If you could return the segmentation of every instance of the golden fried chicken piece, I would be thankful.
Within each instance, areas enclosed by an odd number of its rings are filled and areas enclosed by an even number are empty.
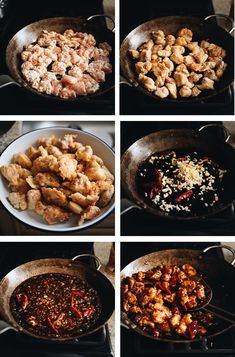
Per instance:
[[[74,192],[78,192],[84,194],[85,194],[89,193],[92,188],[92,185],[87,176],[83,174],[79,173],[77,174],[77,178],[72,181],[67,181],[62,184],[62,186],[67,187]]]
[[[35,209],[37,202],[41,200],[41,194],[40,190],[34,189],[27,191],[27,199],[28,205],[28,209],[32,210],[36,210]]]
[[[139,77],[139,80],[147,90],[151,92],[152,91],[156,90],[156,86],[154,80],[151,78],[142,74],[143,73],[140,73],[138,79]]]
[[[36,149],[32,146],[30,146],[26,151],[26,155],[28,156],[30,160],[33,160],[39,156],[38,150]]]
[[[85,208],[92,205],[95,205],[99,198],[99,196],[97,195],[89,195],[85,196],[78,192],[75,193],[70,196],[70,197],[72,200],[74,202]]]
[[[114,193],[114,186],[112,185],[110,185],[108,189],[103,191],[102,193],[101,191],[100,197],[97,203],[97,206],[102,207],[104,207],[108,205],[108,204],[111,200]]]
[[[173,35],[167,35],[165,41],[166,39],[166,44],[171,46],[175,44],[176,39],[175,38]]]
[[[137,62],[135,65],[136,72],[143,75],[147,74],[151,69],[152,67],[152,63],[149,61],[145,62]]]
[[[8,197],[9,202],[11,203],[13,207],[19,210],[26,210],[27,208],[27,204],[26,197],[25,193],[15,192],[11,192]]]
[[[202,89],[206,90],[205,89],[209,90],[210,89],[214,89],[214,81],[206,77],[205,76],[202,80],[201,84],[197,86],[199,89],[204,90]]]
[[[169,95],[169,91],[167,87],[163,86],[163,87],[158,88],[154,91],[154,95],[155,95],[161,98],[165,98]]]
[[[182,97],[190,97],[192,94],[192,90],[187,86],[185,85],[181,87],[179,91],[179,95]]]
[[[51,206],[47,206],[43,212],[43,217],[47,222],[48,224],[52,224],[61,223],[70,219],[70,214],[59,207],[53,205]]]
[[[34,180],[39,186],[44,187],[52,187],[56,188],[60,187],[59,177],[56,174],[48,172],[44,172],[46,173],[38,173],[34,178]]]
[[[158,30],[156,31],[152,31],[151,34],[153,39],[155,43],[155,44],[160,45],[166,46],[165,45],[166,43],[165,36],[164,32],[162,30]]]
[[[105,180],[106,178],[106,173],[104,169],[100,167],[90,167],[85,171],[85,175],[87,176],[90,181]]]
[[[90,161],[91,159],[93,154],[93,150],[92,150],[91,146],[87,145],[86,146],[76,151],[76,159],[79,161]]]
[[[42,137],[37,140],[37,141],[38,146],[49,147],[47,146],[53,145],[54,145],[54,144],[56,141],[57,140],[55,136],[53,135],[49,137]]]
[[[57,158],[52,155],[42,157],[42,155],[33,161],[33,165],[31,170],[34,175],[35,175],[40,172],[45,172],[52,171],[57,172],[59,168]]]
[[[86,208],[80,216],[78,221],[78,225],[82,225],[84,222],[84,221],[93,219],[97,217],[100,213],[101,212],[99,208],[96,206],[91,206],[87,208]]]
[[[70,201],[68,205],[68,208],[74,213],[78,215],[82,213],[83,209],[81,206],[74,202]]]
[[[11,189],[13,192],[17,192],[26,193],[30,188],[30,187],[27,182],[27,179],[29,178],[23,179],[24,178],[20,178],[17,180],[17,184],[12,184],[10,185]]]
[[[191,30],[187,28],[184,28],[180,29],[177,33],[177,37],[181,37],[185,38],[187,42],[191,42],[192,40],[193,34]]]
[[[198,96],[201,92],[202,91],[198,89],[197,86],[194,86],[192,89],[192,96],[194,97]]]
[[[72,180],[75,178],[76,178],[77,174],[76,170],[77,168],[77,161],[74,159],[65,156],[65,155],[61,155],[58,160],[60,176],[65,179]]]
[[[131,49],[127,52],[129,52],[133,59],[139,60],[137,59],[139,59],[139,55],[140,55],[138,51],[134,49]]]
[[[20,166],[24,168],[29,169],[32,167],[32,162],[28,156],[24,153],[18,153],[13,156],[13,162],[20,165]]]
[[[10,184],[15,185],[17,185],[19,177],[20,178],[25,178],[30,175],[30,171],[26,170],[28,169],[23,169],[20,165],[16,164],[10,164],[8,165],[4,165],[0,167],[0,171],[3,176],[8,180]]]
[[[48,188],[42,187],[41,190],[43,197],[44,198],[46,202],[54,204],[62,207],[67,206],[67,198],[64,193],[55,188]]]
[[[34,177],[30,175],[30,177],[29,175],[26,179],[26,181],[30,187],[30,188],[37,189],[38,187],[38,186],[34,180]]]

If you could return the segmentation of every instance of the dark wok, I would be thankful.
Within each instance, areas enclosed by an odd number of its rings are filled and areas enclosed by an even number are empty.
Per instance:
[[[122,43],[121,47],[120,58],[122,73],[129,84],[143,93],[159,101],[180,103],[185,102],[195,102],[205,100],[223,92],[233,82],[234,76],[234,45],[232,36],[222,28],[200,18],[179,16],[170,16],[154,19],[142,24],[137,27],[129,33]],[[129,56],[128,51],[130,49],[137,49],[141,44],[149,39],[151,31],[159,29],[164,31],[165,35],[172,34],[176,34],[179,29],[183,28],[184,26],[192,30],[194,35],[193,40],[198,41],[209,39],[212,42],[223,47],[228,52],[225,61],[228,65],[228,66],[222,78],[216,85],[214,90],[208,91],[204,91],[197,97],[172,99],[168,97],[163,99],[159,98],[145,89],[139,84],[133,63],[133,59]],[[222,16],[227,17],[223,15],[217,15]]]
[[[97,270],[91,268],[86,264],[74,261],[78,258],[84,256],[90,256],[95,258],[98,263],[98,270],[101,266],[101,265],[97,257],[89,254],[83,254],[71,259],[62,259],[58,258],[48,259],[41,259],[28,262],[15,268],[4,277],[0,283],[0,314],[6,322],[0,320],[0,334],[11,328],[36,338],[57,341],[64,341],[83,337],[95,332],[105,324],[111,316],[114,309],[114,288],[108,279],[101,273]],[[88,332],[77,336],[69,337],[61,337],[57,338],[49,337],[44,337],[33,334],[24,329],[17,323],[12,315],[10,308],[10,298],[15,288],[24,281],[34,276],[48,273],[62,273],[78,277],[90,284],[98,293],[100,297],[102,306],[101,314],[97,322],[91,328]]]
[[[86,19],[79,17],[75,18],[71,17],[63,17],[44,19],[26,26],[16,33],[9,43],[6,50],[6,63],[11,76],[5,75],[0,76],[0,88],[10,84],[15,84],[28,90],[35,94],[48,99],[63,101],[83,101],[91,97],[100,95],[105,93],[114,87],[114,32],[105,28],[107,27],[98,26],[94,18],[99,16],[110,17],[105,15],[94,15]],[[20,68],[22,61],[20,55],[24,48],[35,41],[43,30],[60,32],[61,33],[67,29],[72,29],[75,31],[87,32],[93,34],[98,43],[106,41],[111,45],[113,50],[110,56],[110,60],[113,66],[113,73],[106,76],[106,82],[102,83],[99,90],[95,93],[86,97],[81,97],[65,99],[38,92],[31,87],[24,78],[21,72]]]
[[[205,253],[210,249],[223,246],[214,246],[205,249],[204,251],[185,249],[171,249],[154,252],[136,259],[124,268],[121,273],[121,281],[126,277],[131,275],[139,271],[146,271],[154,267],[159,264],[168,265],[181,265],[188,263],[195,267],[200,274],[202,274],[206,282],[211,286],[213,293],[213,297],[212,302],[216,305],[229,311],[235,314],[235,308],[234,304],[235,298],[235,291],[233,282],[235,278],[235,270],[234,266],[222,259],[217,258],[215,255]],[[173,342],[195,342],[201,339],[187,340],[155,337],[150,335],[136,326],[128,317],[125,312],[122,311],[122,322],[127,329],[131,329],[144,336],[158,341]],[[218,324],[209,331],[205,338],[216,336],[231,328],[233,325],[221,319],[217,319]],[[232,264],[235,264],[235,252],[231,247],[224,246],[224,247],[233,252],[233,259]]]
[[[197,131],[189,129],[178,129],[164,130],[152,133],[140,139],[130,146],[128,150],[123,155],[121,163],[121,179],[124,190],[126,191],[131,201],[141,208],[159,217],[178,220],[202,220],[209,216],[220,212],[229,207],[235,198],[235,150],[226,142],[220,141],[214,136],[212,132],[200,130],[212,125],[208,125],[201,128]],[[157,152],[161,152],[169,150],[176,150],[178,149],[201,152],[203,155],[211,157],[227,170],[226,178],[224,181],[225,188],[223,196],[223,202],[211,212],[201,214],[182,216],[169,214],[167,215],[156,207],[150,205],[139,192],[136,182],[136,173],[139,166],[150,154]]]

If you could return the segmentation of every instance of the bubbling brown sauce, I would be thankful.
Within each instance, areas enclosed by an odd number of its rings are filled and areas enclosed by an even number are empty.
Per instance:
[[[31,333],[39,336],[48,337],[70,337],[85,333],[91,329],[96,323],[101,313],[101,303],[100,298],[96,290],[95,290],[84,281],[77,277],[65,274],[53,273],[48,274],[44,274],[33,277],[26,280],[15,289],[10,299],[10,306],[13,317],[20,326]]]

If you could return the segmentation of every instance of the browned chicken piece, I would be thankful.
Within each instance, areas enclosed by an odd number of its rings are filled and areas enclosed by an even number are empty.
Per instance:
[[[85,208],[87,208],[89,206],[95,205],[99,198],[97,195],[89,195],[85,196],[78,192],[75,193],[70,196],[70,197],[72,200],[74,202]]]
[[[41,200],[41,194],[40,190],[34,189],[27,191],[27,199],[28,205],[28,209],[32,210],[36,210],[35,209],[37,202]]]
[[[188,264],[184,264],[182,267],[182,268],[187,275],[189,276],[193,276],[197,275],[197,272],[195,268]]]
[[[162,274],[161,270],[156,270],[153,275],[152,275],[149,277],[153,280],[157,280],[156,281],[160,280]]]
[[[133,59],[134,59],[138,60],[139,58],[139,52],[137,50],[131,49],[130,48],[129,52]]]
[[[87,169],[86,168],[85,174],[91,182],[92,181],[105,180],[106,178],[106,172],[103,168],[99,167],[91,167]]]
[[[55,188],[48,188],[42,187],[41,191],[44,199],[45,199],[46,202],[57,205],[63,207],[67,206],[67,198],[64,193]]]
[[[28,185],[27,179],[19,178],[17,182],[17,184],[11,184],[10,187],[13,192],[17,192],[26,193],[30,188],[29,183]]]
[[[198,335],[201,336],[205,335],[207,332],[207,331],[204,326],[200,325],[199,327],[198,325]]]
[[[38,173],[34,178],[35,181],[39,186],[44,187],[51,187],[58,188],[60,185],[59,181],[59,177],[56,174],[52,173],[46,172],[44,173]]]
[[[179,314],[174,314],[170,319],[171,326],[174,328],[178,326],[180,322],[181,318],[181,315]]]
[[[186,288],[189,293],[190,293],[195,289],[197,284],[196,283],[195,281],[187,279],[185,279],[181,284],[181,286]]]
[[[205,297],[205,289],[203,285],[202,284],[198,284],[196,288],[196,297],[199,299],[204,299]]]
[[[152,318],[154,323],[158,323],[159,324],[163,323],[166,319],[169,319],[172,315],[171,310],[167,307],[160,304],[159,304],[157,308],[152,314]]]
[[[35,212],[39,215],[43,216],[45,210],[48,206],[44,204],[40,201],[37,201],[35,204]]]
[[[57,172],[59,168],[57,158],[52,155],[50,155],[43,157],[41,156],[36,159],[33,161],[32,172],[35,175],[40,172],[45,172],[52,171]]]
[[[52,224],[61,223],[68,220],[70,218],[70,214],[59,207],[55,206],[51,205],[53,206],[47,206],[43,213],[43,217],[47,222],[48,224]]]
[[[26,155],[28,156],[30,160],[33,160],[39,156],[38,150],[36,149],[32,146],[30,146],[26,151]]]
[[[178,290],[178,296],[179,294],[181,304],[184,305],[188,303],[189,299],[188,293],[186,288],[184,288],[180,287]]]
[[[161,278],[163,281],[169,282],[171,278],[171,274],[168,273],[164,273]]]
[[[132,292],[128,291],[126,294],[126,299],[127,299],[129,304],[132,305],[136,305],[137,303],[137,298]]]
[[[114,192],[114,186],[112,185],[110,185],[108,189],[103,191],[102,193],[101,191],[100,197],[97,203],[98,206],[100,207],[104,207],[108,205],[108,204],[111,200],[113,196]]]
[[[179,282],[180,282],[187,278],[187,276],[185,272],[181,270],[180,270],[177,275],[178,280],[179,278]]]
[[[68,203],[68,208],[74,213],[78,215],[82,213],[83,209],[81,206],[76,203],[75,203],[71,201]]]
[[[57,158],[62,155],[62,151],[57,147],[53,145],[49,145],[47,148],[48,155],[49,154],[55,156]]]
[[[166,43],[165,36],[164,32],[162,30],[158,30],[156,31],[152,31],[151,33],[152,37],[154,40],[155,44],[160,45],[166,46],[165,45]]]
[[[28,176],[26,179],[26,181],[30,187],[30,188],[37,189],[39,188],[37,187],[39,187],[35,181],[33,176]]]
[[[1,174],[8,180],[10,184],[17,185],[18,180],[20,177],[21,170],[21,166],[20,166],[16,164],[10,164],[8,165],[4,165],[0,167]]]
[[[171,46],[175,44],[176,38],[172,35],[167,35],[165,41],[166,39],[166,44]]]
[[[63,186],[67,187],[72,191],[76,193],[77,192],[84,194],[85,194],[89,193],[92,188],[92,185],[86,175],[78,173],[77,176],[77,178],[72,181],[67,181],[62,184]]]
[[[175,301],[176,299],[176,293],[171,293],[173,294],[166,295],[164,296],[164,300],[170,302],[171,303]]]
[[[18,153],[13,156],[13,162],[20,165],[20,166],[24,168],[29,169],[32,167],[32,162],[30,158],[24,153]]]
[[[145,276],[145,272],[138,272],[137,275],[138,282],[139,280],[140,282],[144,280],[146,275]]]
[[[159,329],[167,334],[170,334],[171,332],[171,327],[168,321],[164,321],[163,323],[158,326]]]
[[[183,28],[177,32],[177,37],[182,37],[186,39],[188,41],[186,42],[191,42],[192,40],[193,34],[191,30],[187,28]]]
[[[61,155],[58,160],[60,176],[65,179],[72,180],[75,178],[76,178],[77,174],[76,170],[77,168],[77,161],[74,159]]]
[[[88,206],[90,207],[86,208],[80,216],[79,220],[78,221],[78,225],[82,225],[84,222],[84,221],[93,219],[97,217],[100,213],[101,212],[99,208],[95,206]]]
[[[187,307],[190,309],[194,309],[193,308],[197,307],[198,303],[197,302],[197,297],[195,295],[191,295],[190,294],[189,299],[187,303]]]
[[[140,319],[138,324],[143,327],[148,327],[152,329],[156,326],[155,325],[153,321],[152,323],[149,318],[150,317],[145,316]]]
[[[142,313],[142,309],[140,307],[136,306],[131,306],[130,308],[130,312],[134,314],[141,313]]]
[[[143,62],[139,61],[141,62],[137,62],[135,65],[136,72],[143,75],[147,74],[151,69],[152,67],[152,65],[150,61],[145,62],[141,61]]]
[[[26,210],[27,208],[27,204],[26,197],[25,193],[15,192],[11,192],[8,197],[8,199],[13,207],[19,210]]]
[[[53,135],[49,137],[42,137],[37,140],[38,147],[39,146],[41,146],[46,147],[52,145],[54,145],[57,141],[56,137]]]
[[[90,161],[92,157],[93,153],[93,151],[91,147],[92,146],[87,145],[86,146],[78,150],[77,149],[76,155],[76,159],[79,161]]]

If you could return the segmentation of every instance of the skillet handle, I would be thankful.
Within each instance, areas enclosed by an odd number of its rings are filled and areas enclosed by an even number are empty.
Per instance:
[[[94,259],[96,264],[96,269],[99,270],[100,270],[100,269],[102,265],[100,259],[96,256],[92,254],[86,253],[82,254],[76,256],[72,258],[72,261],[76,261],[78,259],[82,257],[89,257]]]
[[[3,88],[7,86],[12,84],[16,85],[20,87],[19,83],[17,83],[14,79],[7,75],[0,75],[0,88]]]
[[[132,87],[132,84],[128,81],[124,78],[126,77],[120,76],[120,79],[119,84],[121,85],[122,84],[126,85],[130,87]]]
[[[231,35],[235,28],[234,26],[234,22],[233,19],[229,16],[222,14],[213,14],[211,15],[210,15],[204,18],[203,21],[206,21],[212,18],[223,18],[231,22],[231,26],[232,26],[230,30],[228,31]]]
[[[230,263],[230,264],[235,265],[235,251],[232,247],[225,245],[213,245],[215,246],[210,246],[204,249],[203,252],[204,253],[205,253],[212,249],[219,248],[223,248],[228,250],[232,253],[233,257],[231,262]]]
[[[122,199],[121,200],[121,215],[125,214],[125,213],[134,208],[136,208],[140,210],[142,209],[142,208],[135,204],[131,201],[128,199],[124,198]]]
[[[93,18],[102,17],[108,18],[112,22],[113,26],[111,30],[113,33],[115,30],[115,23],[113,17],[105,14],[94,14],[96,15],[92,15],[87,18],[86,21],[89,21],[93,19]]]
[[[8,331],[8,330],[12,330],[17,331],[17,329],[13,327],[6,322],[2,320],[0,320],[0,335]]]
[[[228,142],[231,136],[231,135],[228,129],[222,125],[212,124],[208,124],[206,125],[205,125],[199,128],[198,131],[199,132],[200,132],[209,127],[217,127],[222,129],[226,135],[225,142]]]

